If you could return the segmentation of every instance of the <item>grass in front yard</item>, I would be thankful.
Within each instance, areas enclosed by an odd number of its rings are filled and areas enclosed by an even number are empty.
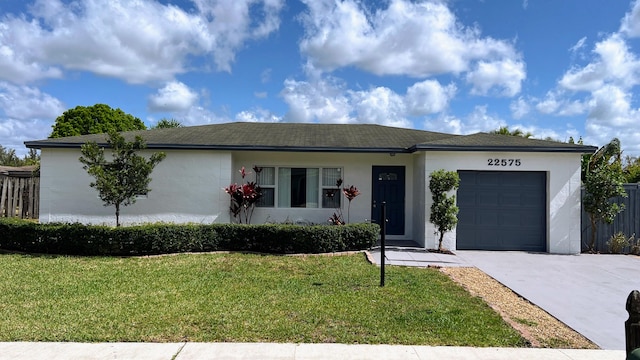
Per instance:
[[[524,340],[481,300],[473,297],[437,270],[387,267],[386,287],[379,287],[379,268],[367,263],[363,255],[294,257],[239,254],[192,254],[186,255],[144,258],[36,257],[17,255],[0,255],[0,341],[69,341],[92,342],[114,341],[283,342],[318,343],[322,342],[486,346],[524,346]]]

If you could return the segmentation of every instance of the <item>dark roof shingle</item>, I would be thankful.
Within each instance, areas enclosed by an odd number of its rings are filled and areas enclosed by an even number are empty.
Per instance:
[[[259,123],[236,122],[232,123],[217,124],[165,129],[159,129],[123,132],[125,138],[132,139],[137,135],[142,136],[150,149],[196,149],[241,150],[306,151],[347,152],[413,152],[419,150],[485,150],[495,148],[507,150],[532,148],[538,151],[558,151],[591,152],[596,151],[593,147],[493,134],[454,135],[442,133],[369,124],[321,124],[299,123]],[[76,148],[88,141],[94,141],[100,144],[106,144],[106,134],[86,135],[24,142],[26,146],[32,148]]]
[[[415,150],[429,150],[484,151],[523,151],[534,152],[538,151],[571,152],[593,152],[598,148],[587,146],[546,140],[534,139],[508,135],[483,133],[477,133],[468,135],[454,135],[444,139],[416,144]]]

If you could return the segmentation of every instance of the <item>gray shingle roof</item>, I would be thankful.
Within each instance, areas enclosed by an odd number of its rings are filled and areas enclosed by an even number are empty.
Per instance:
[[[551,151],[556,152],[593,152],[598,149],[595,147],[545,140],[535,139],[530,139],[522,137],[498,134],[480,133],[466,135],[453,135],[444,139],[416,144],[414,150],[440,150],[444,151],[448,150],[463,151],[516,151],[539,152]]]
[[[488,150],[496,148],[504,150],[545,151],[594,152],[593,147],[493,134],[454,135],[442,133],[369,124],[320,124],[298,123],[258,123],[236,122],[231,123],[195,126],[178,128],[135,131],[123,133],[126,139],[132,139],[138,135],[142,136],[150,149],[195,149],[240,150],[305,151],[346,152],[413,152],[419,150]],[[94,141],[100,144],[106,144],[106,134],[87,135],[24,142],[28,148],[76,148],[88,141]]]

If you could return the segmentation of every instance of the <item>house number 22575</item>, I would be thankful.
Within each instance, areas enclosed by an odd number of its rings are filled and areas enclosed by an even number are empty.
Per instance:
[[[488,160],[487,158],[488,166],[505,166],[503,167],[512,166],[520,166],[521,164],[521,159],[507,159],[489,158]]]

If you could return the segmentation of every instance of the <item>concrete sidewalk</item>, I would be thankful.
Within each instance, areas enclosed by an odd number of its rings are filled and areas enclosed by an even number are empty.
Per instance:
[[[0,343],[0,359],[49,360],[101,360],[126,359],[159,360],[250,359],[279,360],[317,360],[321,359],[360,360],[446,360],[450,359],[503,360],[558,360],[624,360],[626,353],[621,350],[532,349],[528,348],[487,348],[375,345],[249,343],[66,343],[19,342],[12,343]]]

